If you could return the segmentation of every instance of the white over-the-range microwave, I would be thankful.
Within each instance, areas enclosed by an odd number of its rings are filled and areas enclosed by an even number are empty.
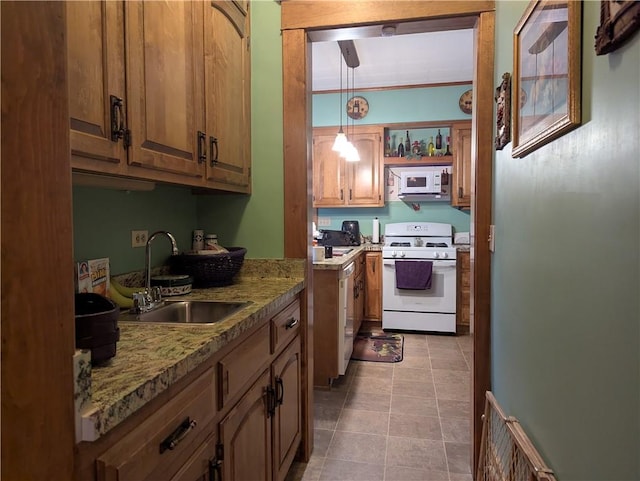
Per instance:
[[[398,196],[401,200],[420,201],[446,201],[450,200],[450,166],[437,167],[413,168],[400,171],[399,179],[400,183],[398,191]]]

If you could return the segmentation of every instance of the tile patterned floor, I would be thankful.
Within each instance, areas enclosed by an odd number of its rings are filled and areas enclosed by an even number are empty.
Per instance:
[[[315,390],[315,448],[309,463],[294,463],[285,481],[472,481],[470,466],[470,370],[472,343],[471,336],[428,335],[404,332],[404,360],[399,363],[383,363],[351,361],[345,376],[336,381],[330,390]]]

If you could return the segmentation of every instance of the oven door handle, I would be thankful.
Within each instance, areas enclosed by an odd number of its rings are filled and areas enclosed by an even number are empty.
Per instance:
[[[433,260],[433,269],[446,268],[456,268],[456,260]],[[383,259],[383,266],[388,266],[395,267],[396,259]],[[397,261],[401,261],[406,260],[404,261],[415,260],[427,260],[425,259],[397,259]]]

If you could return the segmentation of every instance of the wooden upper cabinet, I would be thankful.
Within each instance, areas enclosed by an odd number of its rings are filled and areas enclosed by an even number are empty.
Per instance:
[[[132,141],[129,164],[155,170],[198,178],[203,176],[205,143],[202,137],[204,133],[203,88],[203,49],[202,28],[204,3],[199,1],[171,2],[153,2],[127,1],[125,5],[125,34],[127,41],[127,56],[126,61],[129,125]],[[198,132],[203,132],[199,142]]]
[[[472,137],[471,122],[464,122],[466,123],[454,124],[452,128],[452,140],[454,148],[454,160],[452,172],[453,176],[452,183],[451,205],[460,208],[471,208],[472,173],[471,156],[472,155],[471,148]]]
[[[66,2],[67,32],[67,60],[69,87],[70,139],[72,158],[72,168],[83,170],[100,170],[111,173],[119,173],[126,163],[127,153],[121,138],[112,138],[112,117],[111,96],[124,100],[122,106],[114,112],[116,125],[120,126],[120,121],[126,123],[123,16],[123,5],[121,1],[99,2]]]
[[[335,138],[335,134],[330,135],[314,134],[313,139],[313,207],[324,207],[343,206],[345,203],[344,188],[345,168],[345,163],[332,148]]]
[[[206,5],[204,15],[204,48],[206,129],[208,154],[206,176],[208,186],[246,193],[250,192],[250,163],[251,159],[250,120],[250,63],[248,2],[216,1]]]
[[[381,153],[382,145],[382,134],[379,132],[371,132],[365,133],[354,134],[352,141],[360,156],[360,161],[356,162],[346,162],[348,170],[349,183],[348,187],[347,204],[351,206],[384,206],[384,197],[382,189],[383,169],[383,161]]]
[[[348,136],[360,154],[360,162],[347,162],[331,149],[338,129],[334,127],[324,127],[314,129],[313,142],[313,207],[371,207],[384,205],[382,139],[383,128],[379,126],[356,126],[353,133]]]

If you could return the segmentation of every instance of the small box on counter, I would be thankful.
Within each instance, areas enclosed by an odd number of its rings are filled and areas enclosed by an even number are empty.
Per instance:
[[[78,262],[76,268],[77,285],[76,289],[78,293],[96,293],[109,298],[109,283],[110,279],[109,268],[109,258],[96,259]]]

